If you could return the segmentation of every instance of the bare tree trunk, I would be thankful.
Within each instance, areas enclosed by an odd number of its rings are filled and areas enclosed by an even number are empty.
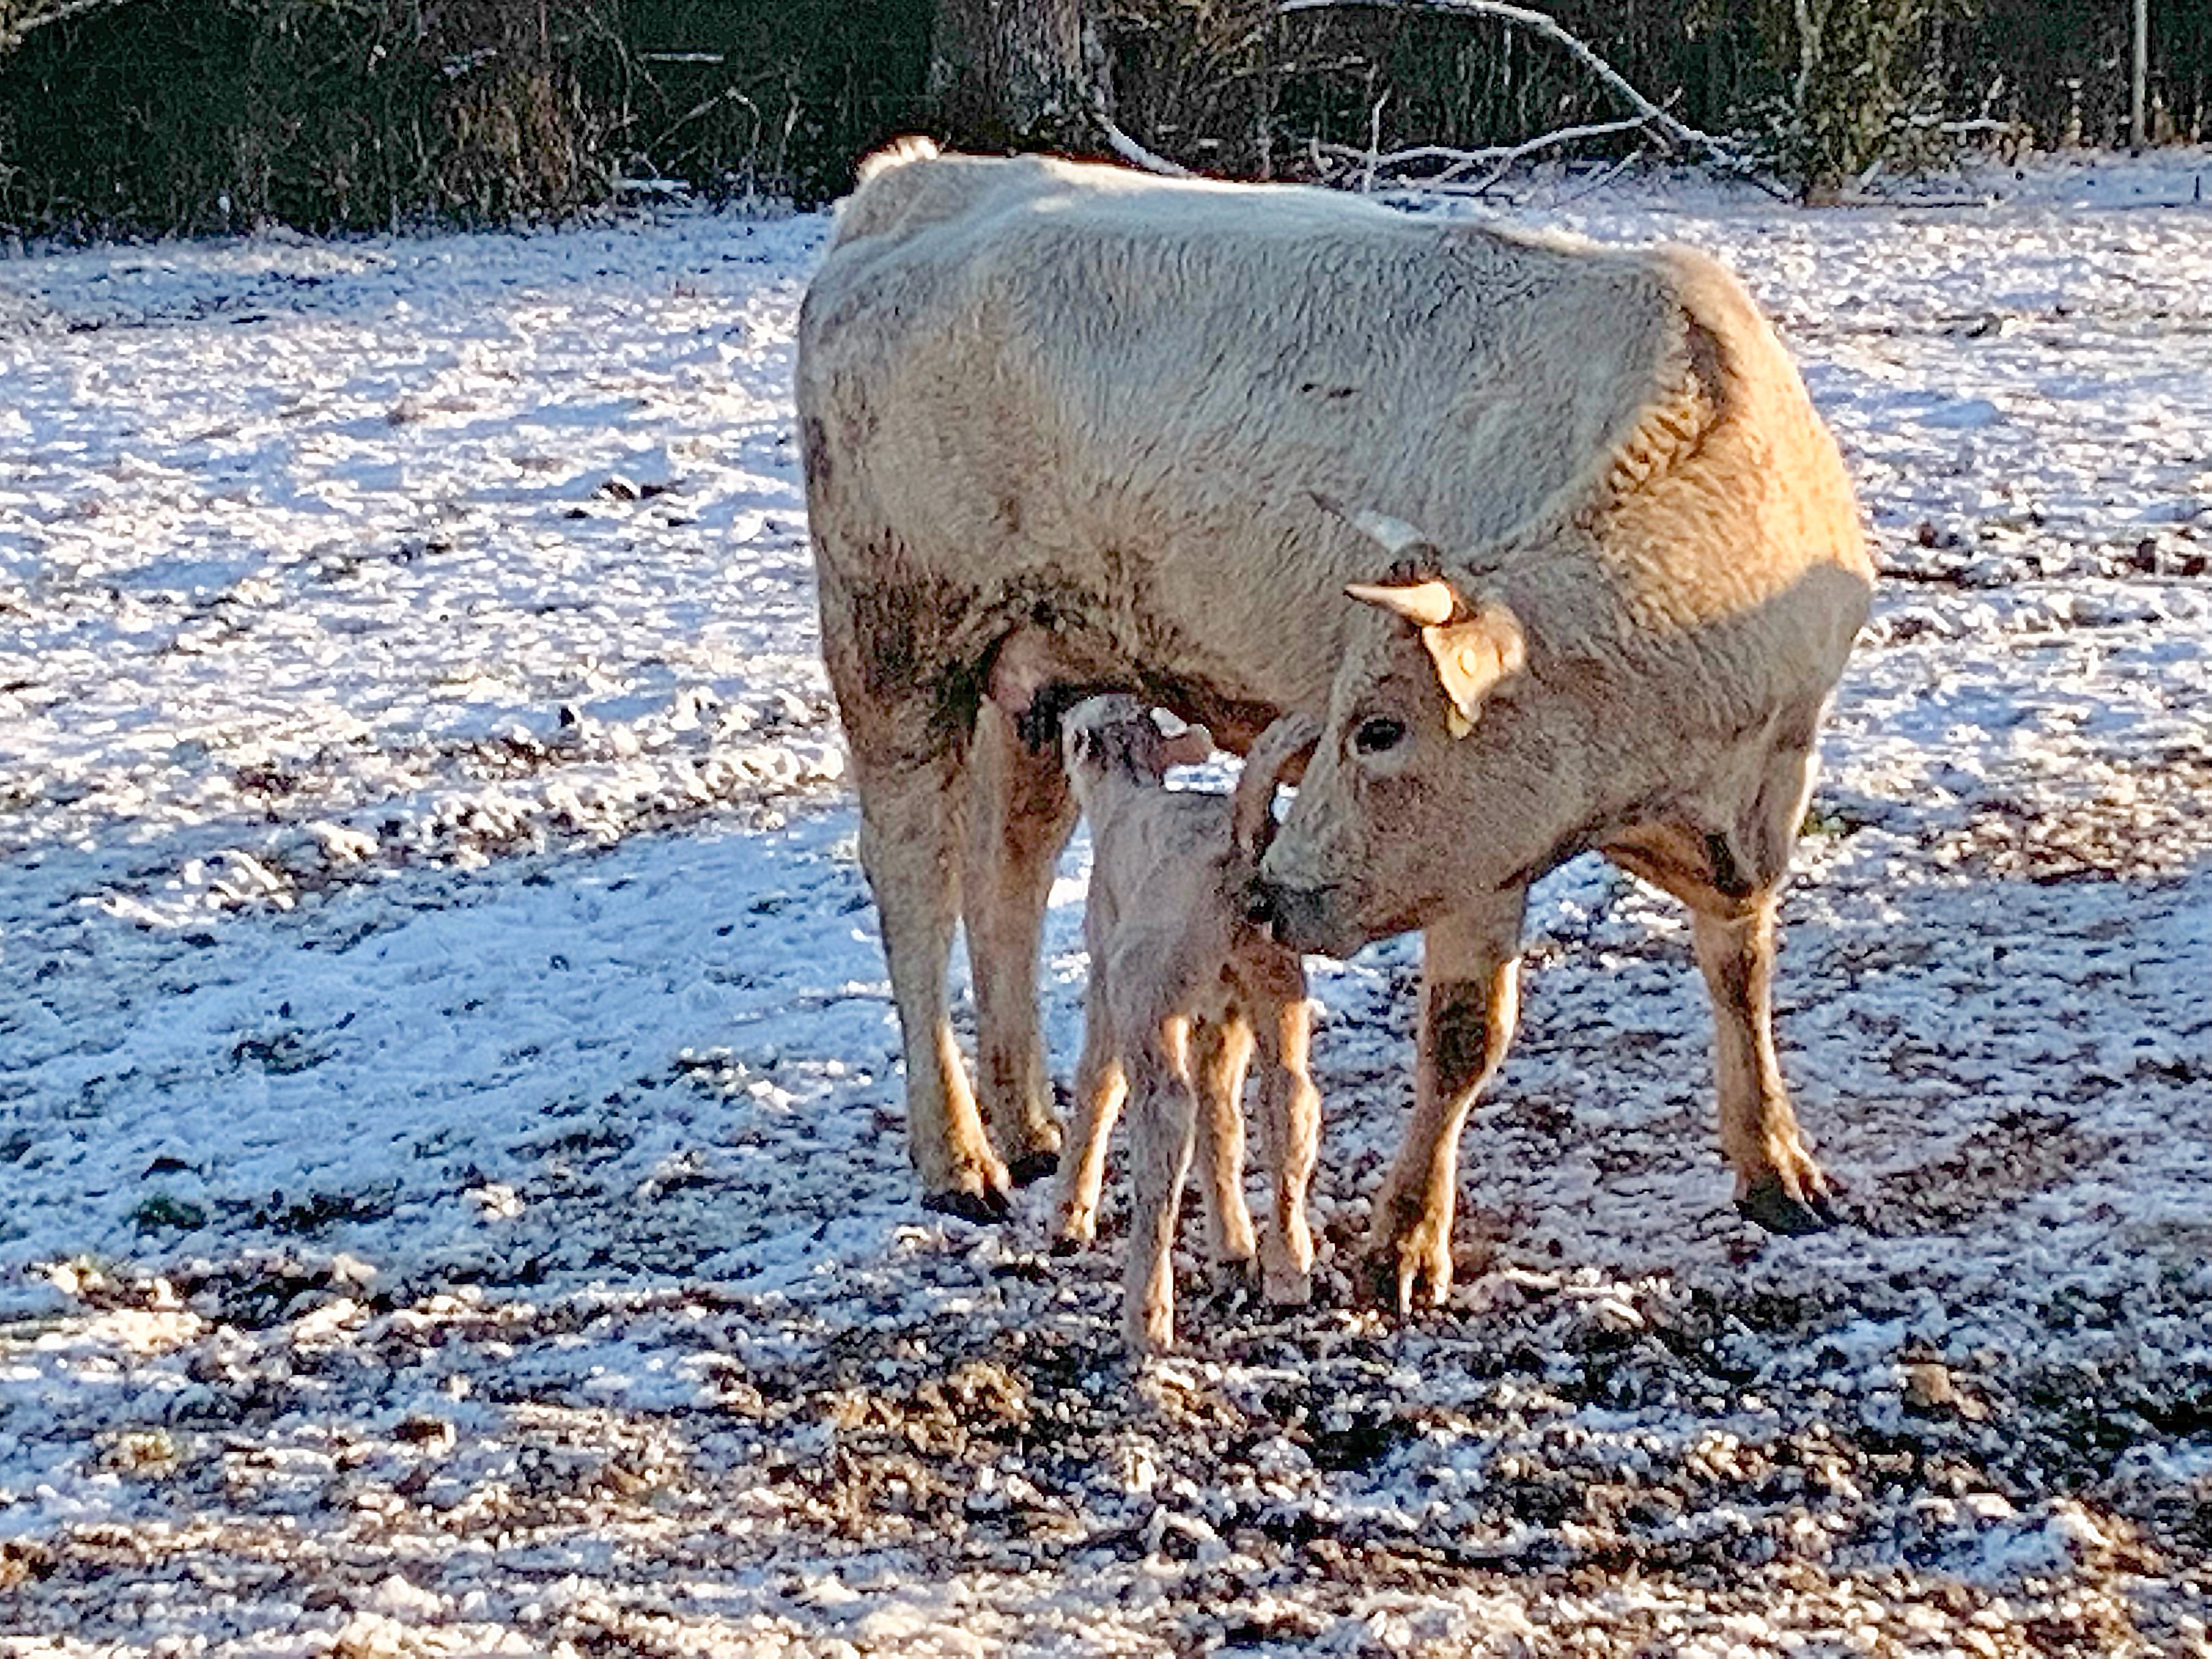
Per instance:
[[[990,148],[1054,141],[1089,113],[1081,51],[1080,0],[938,0],[928,89],[939,121],[962,146]]]

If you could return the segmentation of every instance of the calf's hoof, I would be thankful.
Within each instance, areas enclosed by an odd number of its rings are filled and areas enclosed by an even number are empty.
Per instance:
[[[1259,1292],[1261,1282],[1261,1267],[1256,1255],[1216,1257],[1211,1263],[1210,1281],[1217,1295],[1233,1303],[1241,1302]]]
[[[1123,1343],[1129,1354],[1138,1358],[1162,1357],[1174,1349],[1174,1318],[1171,1311],[1152,1310],[1127,1314],[1123,1322]]]
[[[1842,1219],[1826,1193],[1815,1189],[1801,1198],[1790,1193],[1778,1176],[1771,1175],[1753,1182],[1735,1204],[1739,1213],[1766,1231],[1786,1237],[1801,1237],[1825,1231]]]
[[[1011,1183],[1017,1188],[1024,1187],[1057,1174],[1060,1164],[1060,1154],[1057,1150],[1039,1150],[1023,1153],[1013,1159],[1008,1165]]]
[[[1313,1297],[1312,1264],[1315,1258],[1310,1237],[1302,1231],[1286,1240],[1279,1231],[1271,1233],[1261,1253],[1262,1292],[1267,1304],[1279,1308],[1310,1306]]]

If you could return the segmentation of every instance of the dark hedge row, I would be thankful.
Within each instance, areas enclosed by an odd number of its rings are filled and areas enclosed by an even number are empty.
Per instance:
[[[3,41],[9,19],[33,14],[34,0],[0,0],[0,227],[36,234],[138,230],[226,231],[274,220],[314,230],[540,217],[606,202],[665,179],[713,196],[770,191],[811,203],[843,190],[855,157],[891,133],[933,126],[925,94],[933,5],[918,0],[129,0]],[[1802,184],[1850,177],[1879,155],[1909,164],[1942,138],[1938,118],[2002,120],[2042,142],[2119,142],[2127,125],[2125,7],[2113,0],[1814,0],[1829,51],[1809,73],[1798,51],[1796,0],[1552,0],[1552,13],[1692,125],[1748,137],[1771,167]],[[1319,145],[1493,144],[1620,113],[1589,77],[1549,44],[1493,22],[1408,9],[1349,9],[1282,18],[1267,0],[1094,0],[1089,9],[1118,119],[1160,150],[1206,170],[1262,177],[1310,174]],[[2153,0],[2154,84],[2162,136],[2198,137],[2212,126],[2212,9],[2201,0]]]

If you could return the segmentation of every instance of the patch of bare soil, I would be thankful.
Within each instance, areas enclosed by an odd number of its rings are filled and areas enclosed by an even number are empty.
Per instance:
[[[2066,1357],[2027,1345],[1959,1356],[1932,1338],[1917,1291],[1872,1284],[1777,1292],[1747,1272],[1628,1280],[1506,1263],[1465,1289],[1453,1310],[1401,1330],[1352,1307],[1281,1316],[1226,1291],[1194,1297],[1189,1355],[1134,1369],[1115,1351],[1111,1261],[1045,1263],[955,1228],[867,1292],[817,1308],[678,1287],[533,1299],[471,1290],[380,1300],[297,1261],[171,1285],[87,1285],[85,1311],[46,1334],[86,1353],[135,1352],[135,1381],[76,1419],[138,1518],[41,1528],[0,1555],[0,1652],[113,1650],[156,1612],[225,1651],[287,1634],[326,1653],[892,1651],[1226,1652],[1325,1644],[1340,1652],[1637,1655],[1682,1651],[2133,1655],[2202,1653],[2212,1601],[2212,1352],[2203,1344],[2203,1286],[2179,1259],[2148,1260],[2123,1294],[2042,1296],[2031,1310]],[[957,1297],[961,1317],[910,1317],[921,1291]]]

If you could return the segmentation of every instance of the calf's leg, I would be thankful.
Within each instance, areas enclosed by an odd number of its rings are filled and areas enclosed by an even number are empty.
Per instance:
[[[1245,1160],[1245,1133],[1241,1095],[1253,1044],[1252,1027],[1243,1018],[1232,1012],[1219,1019],[1201,1020],[1194,1029],[1190,1046],[1190,1068],[1197,1099],[1196,1160],[1206,1204],[1208,1255],[1215,1263],[1249,1271],[1257,1250],[1254,1227],[1242,1188]]]
[[[1086,996],[1083,1046],[1073,1083],[1075,1116],[1061,1152],[1060,1201],[1055,1231],[1054,1250],[1074,1249],[1094,1238],[1108,1140],[1125,1092],[1125,1073],[1113,1038],[1108,978],[1109,965],[1094,956]]]
[[[1303,985],[1293,974],[1286,985],[1277,987],[1255,1017],[1261,1063],[1259,1095],[1263,1158],[1270,1181],[1272,1224],[1261,1246],[1261,1284],[1267,1301],[1279,1305],[1303,1305],[1310,1299],[1313,1247],[1307,1211],[1307,1195],[1317,1157],[1320,1116],[1319,1097],[1308,1068],[1310,1024]]]
[[[1177,1016],[1153,1023],[1129,1044],[1132,1194],[1131,1224],[1124,1273],[1123,1334],[1128,1348],[1139,1354],[1163,1354],[1173,1346],[1175,1329],[1172,1255],[1182,1188],[1190,1160],[1198,1106],[1189,1073],[1187,1023]]]

